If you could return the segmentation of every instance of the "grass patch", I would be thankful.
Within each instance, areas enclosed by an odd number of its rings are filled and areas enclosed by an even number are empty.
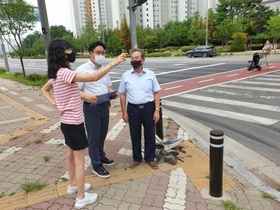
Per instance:
[[[45,183],[41,184],[43,183],[39,183],[27,182],[29,183],[22,184],[22,188],[25,192],[29,193],[28,192],[41,190],[42,189],[48,185]]]
[[[43,158],[45,162],[49,162],[51,158],[51,156],[47,155],[43,157]]]
[[[223,205],[225,210],[239,210],[241,209],[237,207],[236,204],[229,200],[224,200],[226,201],[222,201]]]
[[[45,75],[34,74],[26,75],[28,76],[24,77],[23,73],[7,73],[5,69],[1,68],[0,69],[0,78],[13,80],[26,85],[31,86],[37,86],[42,87],[48,80],[47,76]]]
[[[266,199],[274,199],[274,197],[268,193],[264,192],[263,191],[262,197]]]
[[[12,196],[16,194],[17,193],[13,192],[8,195],[11,196]]]
[[[42,141],[41,139],[38,139],[34,141],[35,144],[39,144],[43,142]]]
[[[0,198],[4,197],[4,192],[3,192],[1,193],[0,194]]]

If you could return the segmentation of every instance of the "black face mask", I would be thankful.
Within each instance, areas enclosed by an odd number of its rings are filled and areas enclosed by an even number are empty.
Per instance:
[[[131,61],[131,64],[134,69],[135,69],[139,68],[142,64],[141,65],[141,60],[139,61]]]
[[[69,53],[71,54],[66,54],[67,56],[67,60],[72,63],[74,62],[76,58],[76,54],[73,52]]]

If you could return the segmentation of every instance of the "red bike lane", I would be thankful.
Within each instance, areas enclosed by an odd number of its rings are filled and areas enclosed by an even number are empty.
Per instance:
[[[253,77],[264,74],[280,70],[280,63],[271,63],[269,69],[265,69],[263,66],[261,71],[259,71],[255,69],[251,71],[247,71],[247,68],[244,68],[225,72],[214,74],[199,77],[188,79],[173,82],[167,83],[161,85],[161,90],[160,92],[161,98],[164,98],[177,95],[195,90],[202,88],[211,86],[219,84],[233,81],[248,78]]]

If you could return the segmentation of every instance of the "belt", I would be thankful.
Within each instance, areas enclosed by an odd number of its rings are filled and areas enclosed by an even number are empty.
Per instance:
[[[111,105],[110,101],[106,101],[108,102],[105,102],[101,104],[96,105],[97,106],[100,105],[106,105],[111,106]],[[93,105],[94,105],[96,104],[92,104],[88,102],[84,101],[84,103],[92,106]]]
[[[128,102],[129,105],[136,107],[140,109],[144,109],[145,107],[146,106],[150,104],[154,103],[154,101],[150,102],[149,102],[142,104],[133,104]]]

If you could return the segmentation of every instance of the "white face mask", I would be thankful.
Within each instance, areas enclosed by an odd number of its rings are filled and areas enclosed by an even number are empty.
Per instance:
[[[105,65],[106,60],[104,55],[95,55],[95,62],[99,65]]]
[[[266,42],[267,46],[269,43],[270,42]]]

